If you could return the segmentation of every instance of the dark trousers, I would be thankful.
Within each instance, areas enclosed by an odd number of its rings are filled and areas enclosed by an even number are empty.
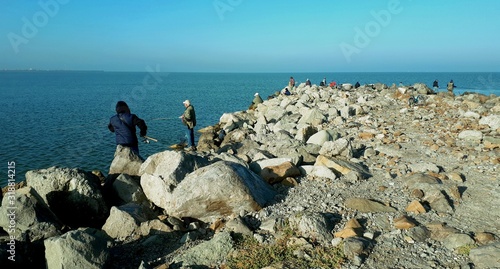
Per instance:
[[[188,147],[193,147],[195,146],[194,129],[195,128],[188,128],[187,133],[188,143]]]

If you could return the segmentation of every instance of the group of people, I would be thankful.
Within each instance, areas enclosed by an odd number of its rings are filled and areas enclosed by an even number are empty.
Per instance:
[[[146,137],[147,133],[147,126],[144,120],[140,118],[135,114],[131,113],[130,109],[125,101],[118,101],[115,108],[116,114],[111,117],[108,125],[108,129],[115,134],[116,144],[119,145],[130,148],[135,154],[139,155],[138,139],[136,133],[136,126],[140,129],[140,137]],[[196,125],[196,114],[193,106],[189,100],[185,100],[183,104],[185,108],[184,113],[179,117],[183,124],[187,126],[188,150],[193,151],[197,150],[195,143],[194,132],[194,128]]]
[[[328,86],[330,87],[334,87],[338,84],[334,81],[331,81],[328,85],[327,82],[326,77],[324,77],[322,81],[319,84],[320,87],[324,87]],[[293,77],[290,77],[289,83],[288,86],[289,89],[293,89],[295,86],[295,81]],[[308,86],[312,86],[312,83],[310,79],[308,77],[305,82],[305,85]]]
[[[452,93],[454,88],[456,88],[455,84],[454,86],[454,81],[452,80],[451,79],[449,83],[448,81],[447,88],[448,92]],[[435,80],[433,83],[433,88],[436,92],[439,88],[438,80]]]

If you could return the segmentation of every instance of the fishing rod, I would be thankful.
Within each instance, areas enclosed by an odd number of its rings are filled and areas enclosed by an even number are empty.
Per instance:
[[[150,141],[157,142],[165,146],[167,146],[172,149],[176,149],[177,150],[185,148],[186,144],[185,141],[181,139],[181,141],[177,144],[169,145],[161,141],[158,141],[158,139],[148,136],[143,136],[143,138],[144,138],[142,142],[143,142],[149,145]]]
[[[144,137],[146,140],[150,140],[156,142],[158,142],[158,140],[154,138],[148,136],[144,136]]]

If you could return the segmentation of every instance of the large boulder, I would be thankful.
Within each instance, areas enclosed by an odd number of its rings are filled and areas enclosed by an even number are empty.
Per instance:
[[[495,130],[499,128],[500,128],[500,115],[489,115],[479,120],[479,124],[481,124],[488,125],[491,129]]]
[[[0,207],[0,227],[1,227],[10,234],[15,234],[17,239],[20,240],[26,238],[32,241],[49,238],[60,234],[60,230],[62,226],[55,215],[47,206],[40,196],[35,192],[33,188],[25,187],[15,191],[12,196],[10,195],[5,196]],[[11,226],[11,220],[16,224]]]
[[[341,156],[349,158],[353,158],[353,153],[352,149],[351,144],[348,139],[342,138],[341,138],[334,141],[328,141],[323,144],[320,151],[319,152],[321,155],[330,157]]]
[[[65,224],[72,227],[100,227],[104,221],[109,211],[101,193],[100,182],[99,178],[91,173],[78,169],[51,167],[50,168],[30,171],[26,172],[26,179],[27,185],[35,190],[60,220]]]
[[[272,158],[260,160],[253,162],[249,164],[250,169],[257,174],[260,174],[261,172],[265,167],[278,166],[284,163],[291,162],[293,163],[293,159],[288,157],[285,157],[281,158]]]
[[[148,204],[147,198],[142,190],[139,182],[135,178],[130,176],[126,174],[120,174],[113,183],[112,188],[113,192],[121,202],[120,204],[124,204],[133,202],[139,204]]]
[[[415,83],[413,86],[413,87],[419,95],[420,94],[428,94],[433,93],[433,90],[429,88],[426,84],[422,83]]]
[[[316,159],[315,166],[325,166],[332,169],[338,173],[338,174],[345,175],[352,173],[356,174],[357,177],[365,179],[371,177],[371,174],[368,168],[364,165],[360,163],[356,163],[349,161],[341,159],[335,158],[329,158],[320,154]]]
[[[182,265],[183,267],[198,268],[215,268],[218,262],[225,259],[229,254],[233,248],[234,244],[231,235],[227,232],[222,232],[214,235],[214,237],[210,240],[202,243],[174,257],[174,265]]]
[[[498,268],[500,261],[500,242],[494,242],[494,243],[487,245],[471,249],[469,256],[474,264],[475,268]]]
[[[340,136],[338,133],[332,130],[321,130],[313,135],[309,137],[309,138],[306,143],[311,144],[322,145],[326,142],[329,141],[333,141],[339,138]]]
[[[105,232],[111,237],[119,240],[123,240],[130,236],[138,229],[140,224],[148,219],[146,212],[144,212],[142,207],[134,203],[130,203],[119,207],[111,207],[110,215],[101,229]]]
[[[301,175],[300,171],[295,165],[290,162],[286,162],[279,165],[266,167],[261,171],[261,175],[264,180],[269,183],[272,184],[280,182],[284,179],[288,177],[296,177]]]
[[[276,193],[274,189],[253,172],[241,165],[233,162],[220,161],[210,165],[199,169],[185,177],[170,194],[166,195],[165,198],[159,206],[165,209],[167,214],[179,217],[191,217],[199,219],[206,222],[211,222],[218,218],[226,217],[235,214],[239,214],[243,209],[250,212],[259,210],[267,204],[272,201]]]
[[[302,116],[299,121],[300,124],[307,124],[312,126],[316,126],[320,125],[327,120],[327,118],[320,110],[316,108],[311,108],[313,109],[307,109]]]
[[[289,219],[291,225],[302,237],[313,239],[311,240],[316,240],[322,244],[329,244],[333,238],[331,231],[333,229],[333,225],[323,214],[319,213],[307,213],[303,214],[300,214]]]
[[[117,145],[114,156],[114,158],[110,166],[109,173],[107,174],[112,175],[127,174],[133,176],[139,176],[139,170],[143,162],[142,158],[131,150],[130,148],[121,145]]]
[[[165,151],[150,156],[141,167],[140,171],[141,177],[140,184],[147,198],[156,205],[162,207],[166,202],[166,198],[184,178],[188,174],[199,168],[209,164],[208,160],[199,156],[176,151]]]
[[[108,248],[110,245],[110,238],[102,231],[91,228],[83,228],[66,233],[60,236],[47,239],[44,241],[47,267],[52,269],[75,268],[84,268],[88,269],[97,268],[95,269],[106,268],[108,262],[109,254]]]

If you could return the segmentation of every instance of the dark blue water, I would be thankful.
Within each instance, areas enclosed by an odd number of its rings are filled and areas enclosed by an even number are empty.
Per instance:
[[[2,140],[0,146],[0,158],[4,168],[0,169],[0,185],[4,186],[7,181],[7,162],[16,161],[16,181],[24,180],[25,171],[53,166],[77,167],[87,170],[100,170],[106,174],[113,157],[115,147],[114,136],[107,128],[109,118],[113,115],[116,102],[122,100],[127,102],[133,113],[144,119],[149,127],[148,135],[158,139],[159,143],[140,144],[141,155],[146,158],[154,153],[165,150],[172,144],[179,142],[186,132],[178,117],[184,110],[182,102],[189,98],[197,111],[198,128],[216,124],[223,113],[243,110],[247,109],[255,92],[259,92],[264,98],[285,87],[290,76],[294,77],[299,84],[309,78],[313,84],[318,84],[325,76],[328,82],[333,80],[339,83],[384,83],[390,85],[402,82],[406,85],[418,82],[425,83],[430,86],[435,79],[439,80],[442,91],[445,91],[446,83],[452,78],[457,86],[455,93],[460,94],[466,91],[500,95],[500,73],[294,73],[267,73],[263,74],[231,73],[183,73],[111,72],[69,72],[43,71],[21,72],[0,72],[0,109],[1,121],[0,136]]]

